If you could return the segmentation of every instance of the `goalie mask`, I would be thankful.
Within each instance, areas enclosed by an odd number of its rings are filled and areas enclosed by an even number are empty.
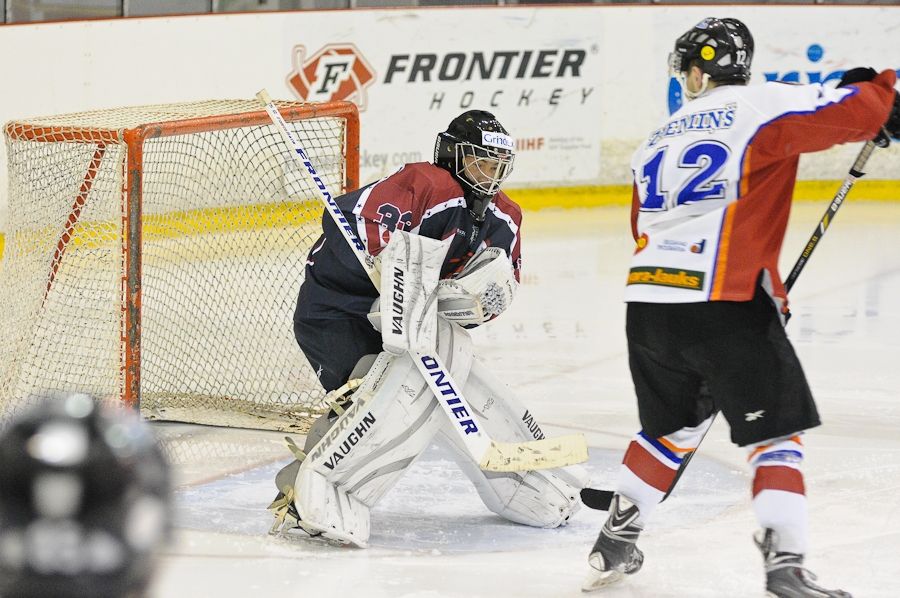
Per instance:
[[[435,146],[434,157],[435,164],[449,171],[463,187],[468,207],[477,220],[483,220],[487,209],[503,182],[512,173],[515,142],[492,113],[471,109],[452,120],[446,131],[438,134]]]
[[[706,91],[708,80],[719,84],[746,84],[750,79],[750,71],[754,48],[754,42],[749,30],[741,21],[731,18],[706,18],[676,40],[674,51],[669,54],[669,74],[679,79],[687,99],[694,99]],[[692,64],[698,66],[704,73],[701,89],[691,94],[685,83],[685,78]]]
[[[0,438],[0,595],[14,597],[85,597],[100,598],[139,595],[150,581],[154,552],[167,536],[169,516],[169,482],[167,466],[151,432],[136,414],[105,409],[84,394],[74,394],[47,400],[36,409],[11,422]]]

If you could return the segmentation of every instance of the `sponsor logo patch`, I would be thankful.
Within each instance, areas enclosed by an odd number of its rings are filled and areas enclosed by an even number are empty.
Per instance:
[[[698,271],[648,266],[650,267],[635,267],[630,269],[627,285],[643,284],[672,287],[698,291],[702,290],[705,277],[705,273]]]
[[[745,413],[745,421],[754,421],[762,419],[764,416],[765,410],[759,410],[757,411]]]
[[[502,149],[513,150],[515,149],[515,141],[510,137],[501,133],[486,131],[482,131],[482,143],[487,146],[497,147]]]

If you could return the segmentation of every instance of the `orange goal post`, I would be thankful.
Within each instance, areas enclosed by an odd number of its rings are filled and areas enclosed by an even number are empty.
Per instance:
[[[9,122],[4,128],[8,166],[8,220],[0,282],[0,423],[40,397],[75,391],[139,407],[147,418],[303,432],[324,407],[323,393],[293,336],[292,317],[309,249],[320,233],[322,210],[307,175],[299,171],[265,111],[252,100],[223,100],[111,109]],[[311,103],[278,102],[279,111],[303,142],[319,175],[335,195],[358,187],[359,123],[357,108],[350,102]]]

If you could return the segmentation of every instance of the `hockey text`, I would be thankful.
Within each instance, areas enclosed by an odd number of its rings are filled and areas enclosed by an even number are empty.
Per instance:
[[[420,358],[439,393],[438,400],[443,400],[448,406],[465,434],[479,433],[479,429],[456,390],[450,382],[448,375],[433,357],[421,354]]]
[[[390,84],[396,75],[401,75],[409,84],[418,81],[429,82],[433,80],[443,81],[505,79],[543,78],[580,77],[587,52],[582,49],[572,49],[562,50],[536,50],[488,52],[449,53],[442,56],[430,53],[413,55],[399,54],[391,56],[384,80],[384,84]]]
[[[572,48],[568,49],[529,49],[501,51],[481,51],[437,53],[396,54],[390,56],[382,83],[387,85],[408,84],[453,84],[449,93],[440,89],[433,92],[428,106],[429,110],[441,110],[447,102],[465,110],[475,105],[497,108],[502,105],[529,106],[533,103],[543,103],[553,106],[566,102],[577,101],[584,105],[593,91],[593,87],[569,88],[568,83],[582,80],[586,71],[585,63],[589,54],[587,49]],[[498,83],[494,89],[487,89],[475,83],[468,89],[459,86],[470,81],[485,81]],[[559,85],[547,90],[544,82],[559,81]],[[522,86],[509,86],[512,81],[521,82]]]

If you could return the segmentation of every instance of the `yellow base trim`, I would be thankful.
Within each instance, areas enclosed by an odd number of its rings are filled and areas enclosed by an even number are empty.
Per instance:
[[[319,218],[321,214],[319,207],[302,202],[277,205],[202,210],[145,218],[145,235],[167,237],[188,233],[192,231],[219,232],[271,227],[282,225],[294,226]],[[565,209],[631,205],[631,185],[603,185],[525,189],[510,189],[506,193],[526,211],[554,208]],[[866,201],[900,201],[900,180],[863,180],[855,184],[851,192],[851,199]],[[825,181],[797,181],[794,192],[794,201],[826,201],[832,198],[842,181],[829,180]],[[107,234],[115,234],[112,229],[101,228],[94,234],[105,239]],[[0,258],[2,258],[5,240],[0,232]],[[83,238],[74,242],[78,244],[91,241]]]
[[[609,206],[630,206],[632,190],[631,185],[605,185],[525,189],[511,189],[506,191],[509,196],[525,210],[537,210],[551,208],[585,208]],[[851,199],[869,201],[900,201],[900,180],[868,180],[864,179],[855,183],[851,193]],[[810,181],[798,181],[794,190],[794,201],[826,201],[832,198],[842,182],[838,180]]]
[[[543,188],[525,188],[504,190],[508,196],[525,210],[537,210],[549,208],[559,208],[563,209],[629,205],[631,201],[632,191],[631,185],[605,185],[603,186],[586,186]]]
[[[317,201],[302,201],[217,208],[144,215],[142,232],[145,239],[168,239],[197,234],[230,233],[252,230],[271,229],[279,227],[297,227],[319,220],[323,210]],[[69,248],[95,248],[118,241],[121,223],[86,221],[77,224],[70,233]],[[55,230],[30,230],[18,239],[24,250],[32,250],[46,243],[49,237],[53,237],[54,244],[60,232]],[[0,234],[0,258],[2,258],[5,241],[4,235]]]

